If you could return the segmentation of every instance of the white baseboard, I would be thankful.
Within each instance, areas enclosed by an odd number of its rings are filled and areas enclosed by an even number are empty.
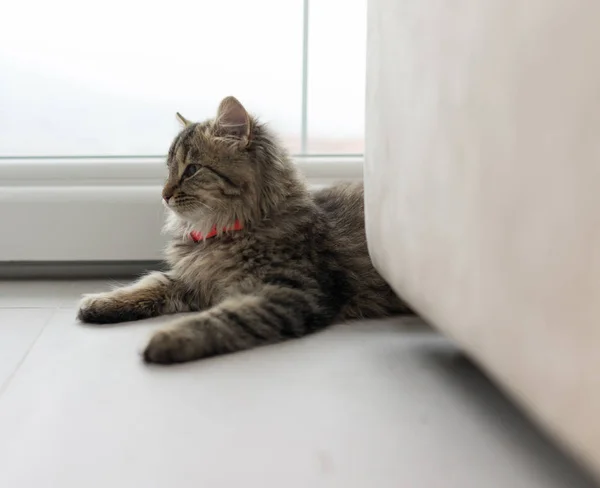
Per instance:
[[[64,159],[0,159],[0,261],[58,262],[65,261],[150,261],[159,259],[166,240],[161,234],[164,212],[160,199],[162,182],[166,172],[162,158],[118,159]],[[297,163],[311,186],[320,186],[343,180],[357,180],[362,178],[362,158],[298,158]]]

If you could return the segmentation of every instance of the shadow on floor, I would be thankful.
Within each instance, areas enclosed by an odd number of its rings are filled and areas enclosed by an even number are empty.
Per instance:
[[[594,488],[599,487],[582,467],[543,432],[489,378],[471,359],[462,353],[442,348],[431,348],[421,350],[422,357],[433,374],[437,374],[450,389],[455,389],[459,395],[466,396],[468,400],[486,419],[496,435],[506,437],[516,449],[520,449],[519,455],[527,458],[528,463],[538,468],[548,480],[562,480],[567,488]]]

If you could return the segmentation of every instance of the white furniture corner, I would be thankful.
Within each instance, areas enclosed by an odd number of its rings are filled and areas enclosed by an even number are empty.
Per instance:
[[[600,257],[600,57],[599,2],[544,0],[460,0],[449,2],[430,0],[370,0],[368,37],[367,142],[365,177],[368,239],[374,262],[393,287],[436,327],[451,337],[504,387],[533,418],[600,477]]]

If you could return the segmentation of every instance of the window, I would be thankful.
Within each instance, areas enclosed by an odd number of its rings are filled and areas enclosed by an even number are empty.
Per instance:
[[[127,261],[159,259],[162,246],[160,228],[164,217],[159,192],[165,175],[164,155],[179,127],[174,115],[177,110],[191,120],[200,120],[214,115],[220,98],[232,94],[280,134],[311,184],[319,185],[341,179],[362,178],[363,124],[366,36],[366,0],[255,0],[150,2],[139,0],[107,0],[90,4],[69,0],[24,0],[3,5],[0,11],[0,220],[3,225],[3,237],[0,241],[0,261]],[[26,238],[33,232],[43,240]]]
[[[221,97],[232,94],[276,128],[294,154],[362,154],[363,142],[364,69],[366,42],[366,0],[289,0],[256,0],[147,2],[142,0],[108,0],[93,4],[71,0],[22,0],[4,8],[0,28],[0,156],[159,156],[165,153],[178,127],[173,114],[178,111],[194,121],[212,116]]]
[[[309,38],[307,136],[306,152],[314,154],[355,154],[364,152],[364,113],[366,46],[366,0],[316,0],[310,3],[309,26]]]

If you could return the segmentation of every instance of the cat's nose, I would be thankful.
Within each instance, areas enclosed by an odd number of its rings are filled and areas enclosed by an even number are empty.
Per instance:
[[[173,190],[169,188],[164,188],[162,192],[162,196],[166,204],[167,203],[168,204],[173,195]]]

